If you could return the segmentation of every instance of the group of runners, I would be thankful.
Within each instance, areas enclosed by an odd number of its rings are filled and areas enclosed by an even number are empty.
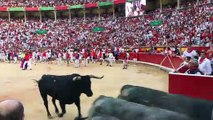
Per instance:
[[[119,60],[119,55],[121,52],[123,56],[124,55],[120,61],[122,60],[123,62],[123,69],[127,69],[129,56],[130,56],[128,52],[127,51],[123,49],[119,50],[118,49],[114,50],[108,49],[91,49],[93,50],[84,49],[78,50],[80,49],[73,49],[59,50],[47,49],[42,51],[38,51],[26,50],[21,52],[11,51],[1,51],[0,54],[0,58],[1,62],[5,62],[12,63],[16,64],[19,63],[22,70],[28,70],[26,69],[32,70],[33,65],[35,65],[38,63],[44,63],[51,64],[55,63],[59,65],[65,64],[70,67],[72,63],[76,69],[82,66],[87,67],[89,63],[100,63],[100,65],[103,65],[103,63],[106,63],[106,66],[112,67],[114,63]]]

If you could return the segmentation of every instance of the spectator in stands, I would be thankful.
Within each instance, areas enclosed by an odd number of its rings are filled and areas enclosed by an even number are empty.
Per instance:
[[[151,47],[151,48],[149,52],[149,54],[156,54],[157,52],[157,48],[152,46]]]
[[[187,74],[191,74],[202,75],[202,72],[200,71],[198,67],[199,65],[197,60],[196,59],[192,59],[191,61],[190,59],[188,66],[189,64],[189,68],[185,73]]]
[[[203,5],[205,6],[194,7],[181,10],[182,11],[177,11],[172,8],[168,8],[164,9],[170,11],[164,11],[159,15],[157,10],[150,14],[144,15],[143,17],[139,17],[101,21],[96,22],[92,21],[84,21],[83,17],[79,18],[72,16],[72,23],[70,23],[68,19],[62,19],[58,16],[56,21],[46,18],[47,19],[42,19],[42,23],[38,21],[40,20],[27,18],[27,22],[24,22],[24,20],[16,19],[11,18],[11,22],[0,18],[0,51],[5,49],[5,56],[7,51],[12,52],[9,48],[16,48],[23,52],[24,49],[35,48],[39,51],[46,51],[50,48],[61,50],[66,49],[70,47],[82,49],[84,45],[89,45],[89,49],[94,49],[98,46],[102,46],[112,48],[116,46],[120,47],[124,46],[128,48],[140,48],[137,46],[153,46],[153,48],[150,52],[151,54],[156,53],[155,46],[166,46],[168,43],[168,46],[179,46],[186,45],[192,42],[192,45],[205,46],[212,40],[212,34],[211,32],[213,24],[207,16],[213,15],[213,12],[210,5]],[[96,2],[96,0],[56,0],[52,1],[46,0],[31,0],[22,2],[13,0],[3,0],[0,4],[0,6],[38,6],[45,5],[52,6],[50,5],[58,6],[56,5],[75,4],[92,2]],[[150,26],[150,22],[157,19],[162,20],[164,24],[157,26]],[[105,28],[105,30],[101,32],[92,32],[91,30],[97,26]],[[41,35],[35,34],[38,29],[43,29],[48,30],[47,34]],[[183,57],[187,57],[185,56],[192,53],[184,53]],[[194,52],[190,56],[194,56]],[[72,54],[71,59],[72,61]]]
[[[173,51],[176,56],[180,56],[180,52],[177,46],[176,45],[173,49]]]
[[[168,56],[172,55],[172,49],[171,51],[170,47],[166,47],[164,51],[164,54],[165,56],[170,55]]]
[[[197,52],[194,50],[192,50],[190,44],[188,47],[187,45],[187,49],[183,52],[182,58],[185,59],[187,57],[189,57],[193,59],[196,55],[197,57]]]
[[[200,54],[200,56],[198,60],[199,64],[199,70],[205,75],[211,75],[212,71],[210,60],[207,58],[206,57],[206,52],[203,50]]]

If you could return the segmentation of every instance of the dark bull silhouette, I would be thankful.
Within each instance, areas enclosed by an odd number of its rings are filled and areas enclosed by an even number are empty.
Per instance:
[[[52,102],[55,108],[55,112],[57,113],[59,117],[63,117],[63,116],[66,112],[65,105],[75,103],[76,107],[77,105],[78,113],[78,117],[80,120],[81,116],[80,97],[81,93],[83,93],[90,97],[94,94],[93,93],[91,89],[91,83],[90,79],[92,78],[101,79],[105,76],[99,77],[92,75],[88,75],[82,76],[78,74],[72,74],[70,75],[59,76],[53,75],[43,75],[41,79],[38,81],[37,81],[41,96],[44,102],[45,107],[47,112],[47,116],[50,118],[52,118],[52,117],[49,111],[48,104],[47,95],[51,96],[52,98]],[[60,106],[62,110],[62,111],[59,115],[59,111],[55,103],[55,100],[59,100]]]

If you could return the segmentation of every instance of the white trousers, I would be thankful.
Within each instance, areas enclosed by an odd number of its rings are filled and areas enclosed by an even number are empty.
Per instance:
[[[14,64],[18,63],[17,62],[17,57],[14,57]]]
[[[87,66],[88,64],[88,59],[86,59],[88,58],[84,59],[84,65]]]
[[[23,69],[25,69],[26,63],[28,66],[28,61],[24,61],[22,68]],[[28,67],[27,66],[27,68],[28,68]]]
[[[62,63],[62,58],[58,58],[58,65],[61,65]]]
[[[80,67],[79,59],[75,59],[75,67]]]
[[[28,62],[28,69],[32,69],[32,58],[30,58]]]

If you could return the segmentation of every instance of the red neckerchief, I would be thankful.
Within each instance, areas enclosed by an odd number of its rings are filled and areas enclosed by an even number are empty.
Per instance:
[[[204,60],[206,58],[202,58],[199,60],[199,64],[201,64]]]

